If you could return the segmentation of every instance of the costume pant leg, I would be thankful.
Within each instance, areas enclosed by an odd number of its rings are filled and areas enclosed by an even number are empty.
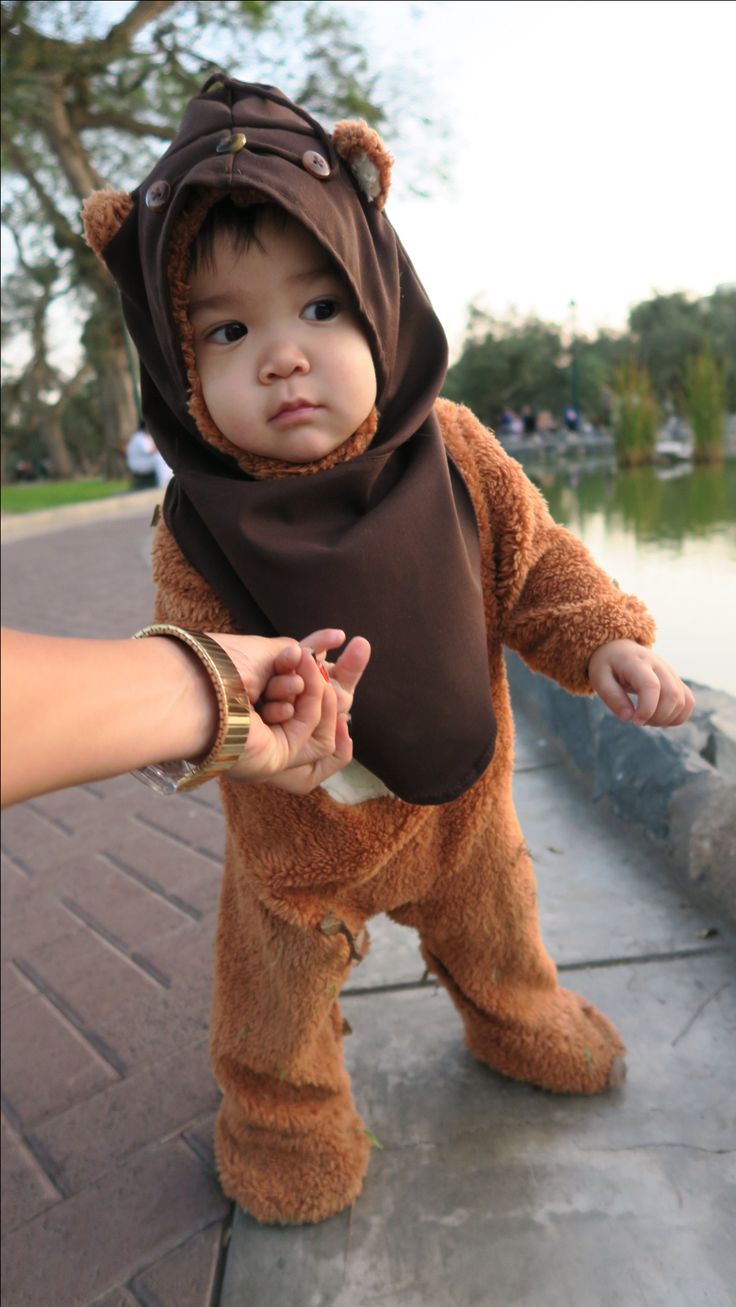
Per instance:
[[[489,777],[461,800],[437,813],[436,870],[431,889],[419,902],[403,906],[392,916],[419,929],[425,963],[450,993],[463,1018],[468,1048],[482,1061],[502,1074],[559,1092],[595,1093],[621,1082],[625,1073],[624,1047],[614,1027],[588,1003],[558,985],[555,966],[547,954],[539,931],[536,886],[531,859],[512,804],[510,779],[503,786]]]
[[[369,1139],[353,1103],[342,1053],[343,1022],[336,996],[349,973],[348,946],[343,936],[329,936],[278,917],[246,888],[232,866],[225,872],[216,945],[216,974],[210,1051],[216,1078],[224,1094],[214,1134],[217,1162],[223,1189],[259,1221],[280,1223],[318,1221],[348,1206],[359,1194],[368,1162]]]
[[[376,883],[391,854],[410,841],[424,813],[385,801],[345,809],[320,791],[301,799],[270,788],[225,782],[221,786],[228,827],[228,845],[217,929],[211,1047],[214,1071],[224,1096],[216,1127],[216,1156],[224,1190],[260,1221],[299,1222],[320,1220],[348,1206],[359,1193],[368,1163],[370,1139],[354,1107],[342,1054],[343,1025],[338,1002],[339,993],[364,949],[364,921],[374,910],[369,892],[361,898],[360,888]]]

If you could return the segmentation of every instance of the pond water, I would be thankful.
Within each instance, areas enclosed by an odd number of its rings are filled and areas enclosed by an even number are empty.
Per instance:
[[[715,466],[640,469],[620,472],[549,465],[543,468],[527,466],[527,472],[544,493],[554,517],[578,535],[621,588],[642,598],[658,621],[657,651],[684,677],[736,694],[736,461]]]

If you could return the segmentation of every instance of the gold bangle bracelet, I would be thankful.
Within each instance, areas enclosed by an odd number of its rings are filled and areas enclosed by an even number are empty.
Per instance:
[[[202,663],[210,679],[217,698],[219,713],[219,728],[213,745],[203,760],[197,763],[181,760],[160,763],[135,770],[132,774],[159,792],[166,794],[187,791],[226,772],[240,760],[247,742],[250,725],[250,702],[235,664],[219,644],[206,634],[163,623],[146,626],[134,635],[134,640],[149,637],[170,637],[185,643]]]

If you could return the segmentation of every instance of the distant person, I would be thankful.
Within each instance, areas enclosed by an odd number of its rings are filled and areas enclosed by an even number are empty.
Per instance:
[[[13,471],[14,480],[17,482],[33,482],[36,478],[36,473],[31,462],[25,459],[20,459],[16,461]]]
[[[578,432],[580,423],[579,414],[577,409],[574,405],[569,405],[564,408],[563,417],[564,424],[568,432],[573,433]]]
[[[501,413],[498,424],[499,432],[505,434],[510,434],[513,432],[515,419],[514,413],[507,406]]]
[[[205,626],[250,622],[263,634],[318,625],[311,616],[330,612],[345,628],[365,631],[374,652],[351,716],[356,762],[307,795],[221,781],[227,838],[216,945],[211,1050],[222,1099],[215,1127],[215,1151],[222,1188],[257,1220],[280,1224],[318,1221],[352,1205],[362,1187],[372,1141],[353,1101],[344,1062],[340,992],[368,948],[366,921],[383,911],[420,932],[424,961],[458,1006],[471,1053],[498,1072],[558,1092],[599,1093],[622,1081],[624,1046],[616,1030],[593,1006],[562,987],[540,937],[532,863],[512,803],[513,725],[502,648],[508,646],[573,693],[597,693],[621,721],[670,727],[687,720],[693,695],[651,647],[655,627],[641,602],[617,588],[574,535],[553,521],[542,496],[469,409],[438,397],[446,375],[448,342],[385,211],[392,161],[378,135],[363,122],[339,123],[331,135],[274,87],[244,83],[217,72],[190,103],[179,134],[133,194],[102,191],[86,202],[86,233],[122,288],[125,312],[150,382],[147,395],[158,439],[181,487],[158,526],[153,552],[158,617]]]
[[[160,488],[165,489],[173,476],[173,471],[164,458],[158,449],[156,449],[155,460],[155,465],[156,485]]]
[[[536,415],[530,405],[526,405],[522,408],[521,417],[524,434],[528,436],[535,434],[537,427],[537,420]]]
[[[145,423],[141,423],[128,442],[126,449],[126,464],[131,477],[131,488],[136,491],[155,488],[158,484],[157,473],[157,451],[153,439],[146,429]]]

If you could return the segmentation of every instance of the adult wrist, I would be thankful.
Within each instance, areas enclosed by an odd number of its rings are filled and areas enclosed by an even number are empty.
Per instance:
[[[182,641],[162,636],[136,642],[142,653],[145,649],[152,686],[159,687],[156,703],[160,716],[160,761],[173,761],[181,758],[202,759],[212,750],[220,725],[220,711],[213,684],[203,664],[191,648]]]
[[[133,774],[162,793],[170,793],[191,789],[226,772],[240,760],[247,741],[250,723],[250,705],[247,693],[235,665],[216,640],[206,634],[163,623],[142,628],[133,638],[163,637],[184,646],[197,661],[210,683],[210,696],[204,696],[201,681],[188,678],[189,694],[195,689],[195,716],[199,712],[199,723],[193,721],[196,749],[194,757],[162,758],[159,763],[135,770]],[[212,740],[212,693],[217,707],[214,736]],[[210,744],[203,757],[201,748],[209,738]],[[194,706],[190,699],[188,713]]]

